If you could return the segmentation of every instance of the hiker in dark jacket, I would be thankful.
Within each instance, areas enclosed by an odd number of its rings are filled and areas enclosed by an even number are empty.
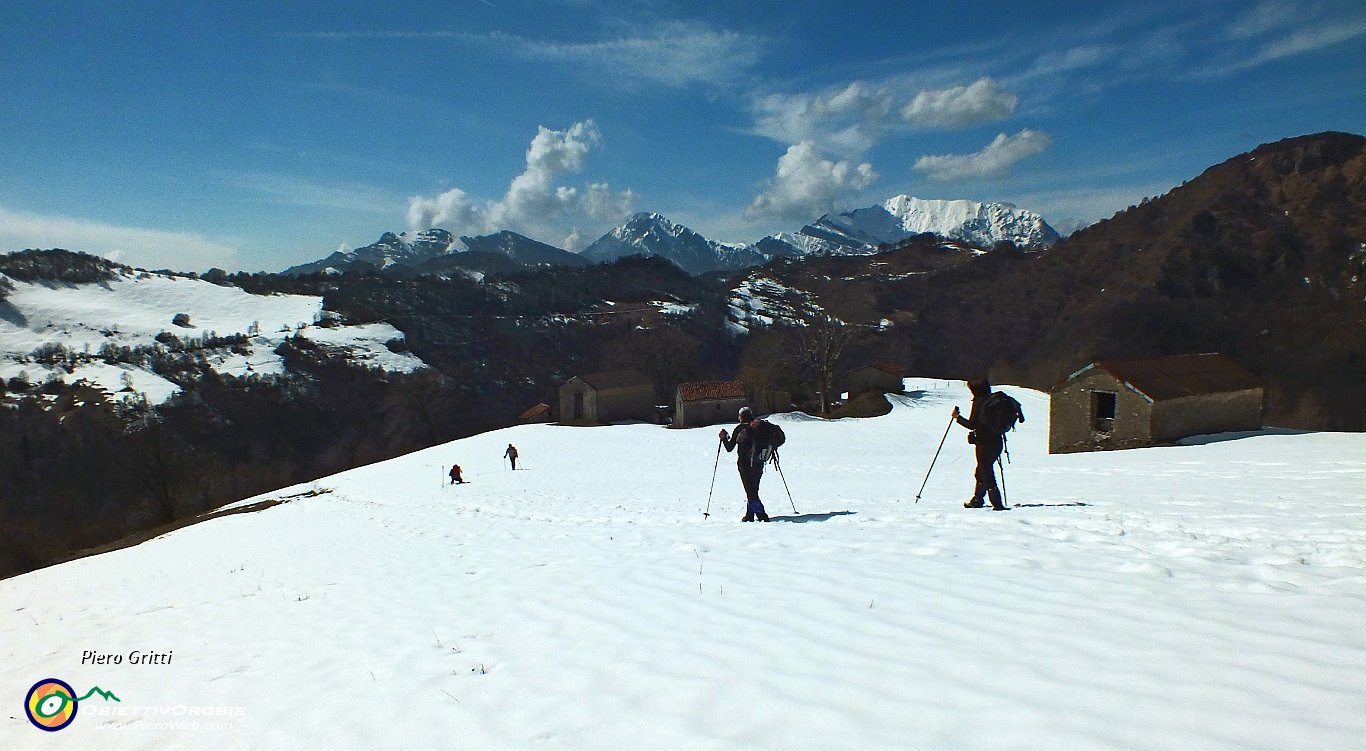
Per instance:
[[[968,441],[974,445],[976,454],[975,487],[971,500],[963,504],[965,508],[984,508],[984,496],[989,498],[993,510],[1006,510],[995,477],[994,466],[1004,449],[1004,436],[989,429],[982,422],[981,417],[985,405],[992,392],[991,385],[987,379],[977,379],[966,382],[973,396],[970,414],[965,419],[956,405],[951,415],[959,424],[970,430]]]
[[[739,423],[731,435],[723,428],[718,435],[728,453],[738,448],[737,467],[747,498],[747,507],[742,522],[760,521],[767,522],[769,518],[759,497],[759,487],[766,457],[757,455],[755,440],[758,421],[749,407],[742,407],[739,412]]]
[[[518,452],[514,445],[510,443],[505,452],[504,458],[509,460],[512,470],[516,470],[516,465],[518,456]]]
[[[457,465],[453,465],[450,471],[451,484],[465,484],[461,474],[461,468]]]

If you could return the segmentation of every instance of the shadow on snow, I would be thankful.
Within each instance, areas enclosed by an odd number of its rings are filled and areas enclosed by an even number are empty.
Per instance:
[[[834,517],[856,514],[856,512],[846,510],[844,511],[835,511],[824,513],[814,513],[779,516],[770,516],[770,521],[776,522],[783,521],[801,523],[814,522],[822,522],[827,521]]]

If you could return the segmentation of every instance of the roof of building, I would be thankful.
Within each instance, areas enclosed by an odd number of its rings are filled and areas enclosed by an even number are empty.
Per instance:
[[[681,400],[687,402],[706,400],[729,399],[745,399],[745,391],[743,381],[708,381],[700,382],[683,383],[678,386],[678,393]]]
[[[600,391],[621,388],[627,388],[647,386],[652,387],[652,381],[642,373],[632,370],[613,371],[580,375],[576,377],[591,387]]]
[[[1264,385],[1259,377],[1229,357],[1216,353],[1205,353],[1137,359],[1096,361],[1093,365],[1156,401],[1206,394],[1234,392],[1260,388]]]
[[[544,403],[538,403],[521,414],[518,419],[524,421],[538,418],[549,414],[551,410],[550,406]]]
[[[876,369],[892,376],[901,377],[905,374],[906,368],[900,364],[890,361],[882,361],[871,364],[856,369],[855,372],[871,368]]]

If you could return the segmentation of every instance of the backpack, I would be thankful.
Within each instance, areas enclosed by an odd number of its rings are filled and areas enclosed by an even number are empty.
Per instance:
[[[780,426],[765,420],[757,420],[757,425],[753,428],[754,434],[754,441],[753,446],[754,458],[760,463],[767,462],[781,445],[785,444],[785,434]]]
[[[1013,429],[1018,422],[1022,422],[1024,418],[1020,403],[1012,397],[1002,392],[997,391],[991,393],[985,402],[977,419],[978,428],[989,434],[1000,436]]]

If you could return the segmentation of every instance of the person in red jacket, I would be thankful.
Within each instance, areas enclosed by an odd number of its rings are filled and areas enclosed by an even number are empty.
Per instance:
[[[461,473],[461,469],[458,464],[457,465],[453,465],[450,471],[451,484],[464,484],[465,482],[462,478]]]

